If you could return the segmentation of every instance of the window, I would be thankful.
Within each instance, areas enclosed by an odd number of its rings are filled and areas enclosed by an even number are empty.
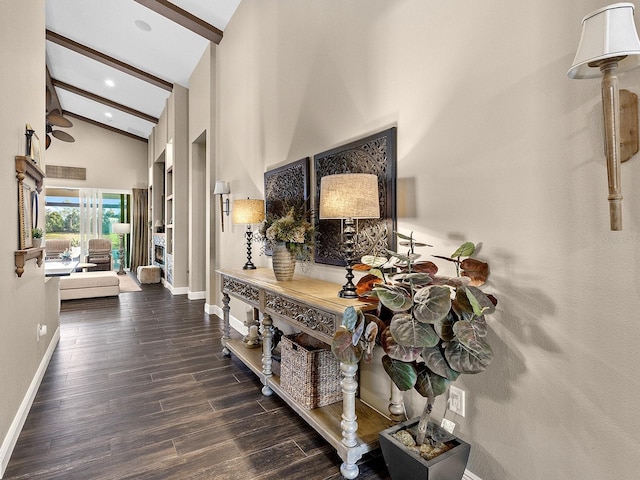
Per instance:
[[[112,257],[114,261],[113,268],[117,270],[119,266],[119,236],[112,232],[111,224],[119,222],[129,222],[130,202],[130,193],[124,193],[104,191],[93,189],[54,188],[48,187],[45,192],[46,196],[45,213],[45,239],[67,239],[71,240],[73,258],[84,259],[89,238],[110,238],[112,245]],[[128,245],[125,244],[125,259],[128,258]]]

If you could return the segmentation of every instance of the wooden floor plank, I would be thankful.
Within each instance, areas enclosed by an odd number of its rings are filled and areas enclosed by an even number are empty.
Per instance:
[[[245,480],[278,480],[283,479],[338,480],[341,460],[332,448],[277,396],[263,397],[257,377],[238,360],[221,355],[222,322],[218,317],[204,313],[204,300],[188,300],[186,295],[174,296],[161,285],[142,285],[142,291],[122,293],[119,297],[65,301],[61,307],[61,336],[8,465],[3,479],[88,480],[156,479]],[[369,455],[361,462],[361,480],[388,480],[388,473],[379,456]]]

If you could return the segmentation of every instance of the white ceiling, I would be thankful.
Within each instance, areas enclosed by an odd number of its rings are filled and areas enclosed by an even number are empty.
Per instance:
[[[173,84],[179,84],[188,88],[188,81],[194,68],[209,43],[207,39],[176,23],[133,0],[46,0],[46,29]],[[126,112],[74,92],[75,88],[157,118],[162,112],[170,92],[56,43],[46,40],[46,62],[63,112],[68,112],[67,117],[80,116],[145,139],[150,135],[154,122]],[[241,0],[171,0],[171,3],[223,31]],[[60,88],[60,82],[74,88]],[[114,86],[107,86],[105,80],[111,80]],[[64,130],[73,135],[73,127]],[[156,0],[160,5],[167,0]],[[52,147],[58,141],[54,137]],[[152,28],[145,32],[147,26]]]

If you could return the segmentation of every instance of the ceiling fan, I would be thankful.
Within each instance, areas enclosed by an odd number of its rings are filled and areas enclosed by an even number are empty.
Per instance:
[[[75,142],[75,138],[67,132],[60,130],[54,130],[53,127],[60,127],[67,128],[73,126],[72,122],[63,116],[55,110],[46,115],[46,148],[50,145],[51,140],[50,135],[59,140],[70,143]]]
[[[72,122],[63,116],[59,108],[50,109],[53,95],[48,87],[46,93],[47,110],[46,119],[46,130],[45,149],[49,148],[51,141],[51,136],[52,136],[59,140],[70,143],[75,142],[75,138],[67,132],[60,130],[54,130],[53,127],[57,127],[68,128],[73,126]]]

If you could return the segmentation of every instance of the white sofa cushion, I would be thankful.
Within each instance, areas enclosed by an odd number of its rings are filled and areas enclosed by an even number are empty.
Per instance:
[[[66,289],[85,288],[111,286],[119,286],[119,279],[115,271],[96,271],[94,272],[86,272],[72,273],[71,275],[60,278],[60,289],[62,290]]]

